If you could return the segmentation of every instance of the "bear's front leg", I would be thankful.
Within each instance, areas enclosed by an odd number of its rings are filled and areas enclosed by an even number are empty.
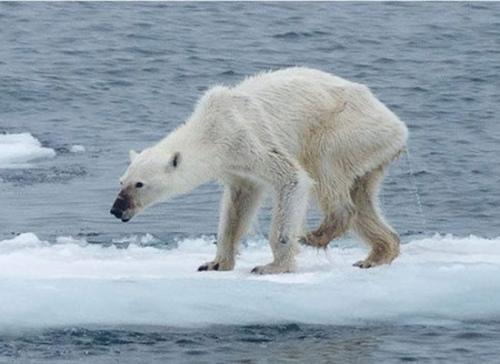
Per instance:
[[[262,266],[258,266],[253,269],[251,273],[260,274],[290,273],[295,271],[295,257],[299,250],[298,245],[298,237],[300,236],[302,224],[307,205],[307,193],[310,181],[306,173],[300,169],[293,169],[286,173],[281,169],[281,174],[277,176],[277,182],[275,186],[276,192],[276,197],[270,236],[269,239],[273,254],[274,259],[272,263]]]
[[[198,268],[198,271],[226,271],[234,269],[237,250],[238,245],[244,235],[247,231],[259,204],[263,189],[262,186],[252,181],[239,177],[233,177],[227,184],[224,191],[221,208],[216,256],[214,261],[205,263]]]

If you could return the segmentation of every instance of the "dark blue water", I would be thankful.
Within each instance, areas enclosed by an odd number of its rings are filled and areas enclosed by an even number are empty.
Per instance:
[[[178,237],[216,233],[220,190],[213,183],[145,212],[136,223],[122,225],[109,216],[109,208],[118,190],[118,179],[126,168],[128,149],[141,149],[158,140],[189,116],[195,102],[211,84],[233,84],[256,72],[295,65],[318,68],[370,86],[376,95],[406,122],[410,131],[409,153],[391,168],[382,193],[382,205],[388,219],[405,238],[436,233],[491,238],[500,236],[500,130],[499,123],[500,108],[500,3],[273,3],[0,3],[0,133],[30,133],[58,154],[55,159],[42,160],[29,168],[0,169],[0,241],[27,231],[51,241],[60,236],[74,236],[98,245],[127,236],[153,234],[161,244],[169,244]],[[159,327],[56,328],[46,331],[1,334],[0,362],[38,363],[213,362],[452,362],[494,362],[500,351],[492,344],[499,341],[498,321],[467,323],[456,326],[351,327],[277,326],[204,328],[197,331]],[[265,234],[270,214],[266,206],[260,217],[260,228]],[[73,145],[84,145],[85,153],[71,153]],[[313,226],[319,218],[312,210],[308,221]]]
[[[140,331],[129,328],[74,328],[59,330],[48,330],[10,339],[8,343],[0,343],[0,357],[8,362],[29,363],[70,363],[82,362],[95,363],[373,363],[377,362],[390,363],[477,363],[497,363],[498,353],[497,343],[500,338],[499,323],[465,323],[458,327],[420,326],[350,327],[313,326],[290,324],[267,326],[260,325],[246,326],[218,326],[199,330],[156,327],[141,327]]]

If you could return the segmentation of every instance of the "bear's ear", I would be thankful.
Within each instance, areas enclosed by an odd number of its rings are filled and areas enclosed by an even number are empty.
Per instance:
[[[131,164],[135,158],[136,158],[139,153],[134,150],[130,150],[129,153],[129,157]]]
[[[170,161],[170,166],[174,168],[174,169],[177,168],[181,161],[181,159],[180,152],[175,152],[172,156],[171,160]]]

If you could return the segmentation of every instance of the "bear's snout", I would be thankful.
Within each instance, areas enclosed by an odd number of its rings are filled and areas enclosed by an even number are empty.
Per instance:
[[[116,218],[120,219],[124,222],[126,222],[130,220],[130,218],[125,218],[124,215],[124,211],[126,211],[130,206],[128,199],[127,199],[120,193],[117,197],[110,211],[110,213],[116,217]]]
[[[113,207],[110,211],[111,214],[113,215],[117,218],[121,219],[123,214],[123,211],[116,209]]]

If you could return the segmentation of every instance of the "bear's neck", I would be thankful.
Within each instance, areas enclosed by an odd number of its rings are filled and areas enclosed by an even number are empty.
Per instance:
[[[219,140],[215,139],[204,130],[203,126],[196,123],[185,123],[170,134],[164,141],[171,153],[180,152],[180,163],[183,164],[183,170],[187,175],[186,181],[189,180],[187,189],[191,189],[204,183],[218,179],[221,174],[221,147]]]

